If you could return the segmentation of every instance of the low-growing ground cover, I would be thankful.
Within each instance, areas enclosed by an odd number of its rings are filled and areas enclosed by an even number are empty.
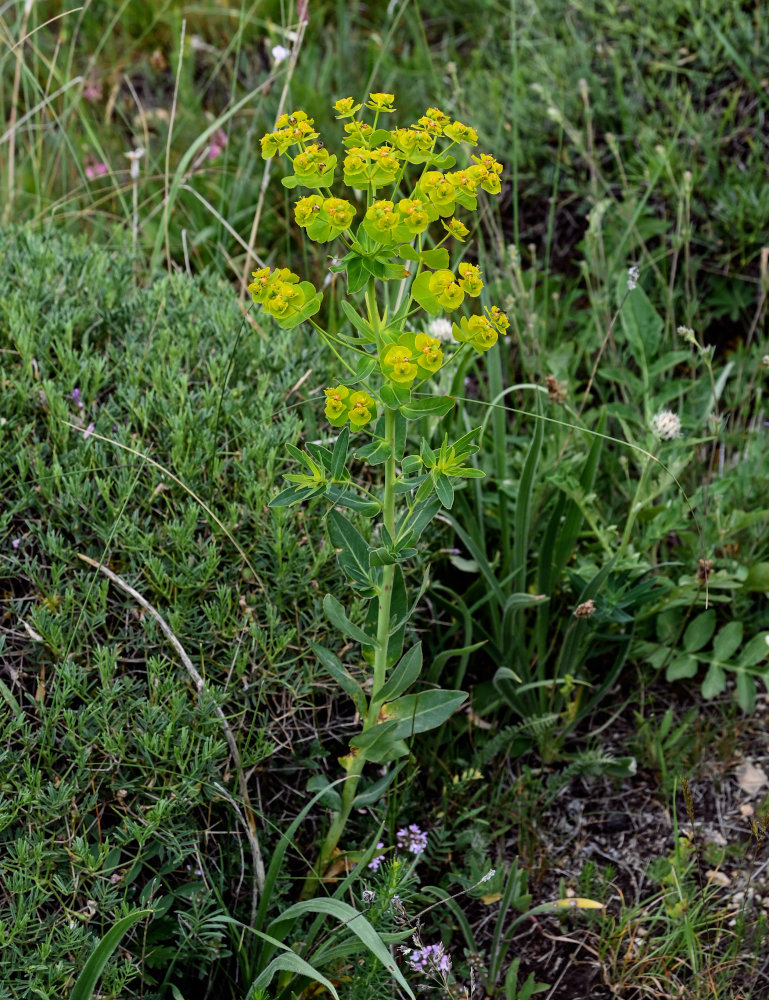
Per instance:
[[[96,944],[123,915],[151,908],[106,961],[101,997],[387,996],[426,987],[438,994],[560,998],[765,996],[767,519],[767,279],[764,147],[766,24],[748,5],[649,9],[643,21],[604,5],[451,3],[427,12],[421,4],[311,4],[309,20],[271,4],[194,11],[178,4],[116,9],[109,32],[89,11],[43,26],[35,6],[15,6],[2,16],[9,43],[1,62],[6,117],[0,319],[0,600],[3,725],[0,997],[68,996]],[[311,901],[298,900],[338,807],[332,783],[362,724],[356,685],[371,696],[372,669],[323,606],[330,593],[356,628],[367,624],[321,500],[269,511],[295,444],[333,447],[340,433],[321,413],[337,362],[306,323],[289,331],[237,298],[253,265],[289,266],[324,293],[316,319],[332,337],[350,334],[345,277],[327,268],[340,244],[311,244],[294,223],[295,196],[257,153],[280,113],[303,107],[335,152],[334,100],[396,90],[400,125],[434,105],[478,127],[481,147],[504,163],[500,202],[481,195],[470,260],[483,270],[484,304],[502,303],[513,329],[489,354],[436,377],[457,406],[409,425],[407,448],[479,430],[478,470],[424,535],[404,580],[413,597],[431,572],[405,640],[422,643],[421,690],[462,689],[470,698],[443,726],[410,739],[397,775],[386,759],[367,765],[341,847]],[[356,460],[350,468],[358,488],[381,495],[382,469]],[[350,526],[369,542],[368,520],[346,510]]]

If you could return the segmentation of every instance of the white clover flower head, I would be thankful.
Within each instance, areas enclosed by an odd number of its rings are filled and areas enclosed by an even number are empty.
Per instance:
[[[275,67],[290,56],[290,50],[281,45],[274,45],[271,50],[271,54]]]
[[[665,441],[673,440],[681,435],[681,422],[678,415],[669,410],[661,410],[652,418],[651,425],[651,430],[660,440]]]
[[[628,270],[628,276],[627,283],[628,291],[632,291],[636,288],[639,276],[639,269],[638,265],[632,265]]]
[[[447,319],[443,317],[437,317],[428,324],[428,332],[430,336],[444,342],[450,342],[452,339],[452,323]]]

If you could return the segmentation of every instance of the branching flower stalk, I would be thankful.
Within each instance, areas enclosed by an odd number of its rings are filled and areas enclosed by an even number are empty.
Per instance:
[[[506,314],[492,304],[473,314],[464,306],[481,296],[484,287],[480,267],[463,259],[462,246],[470,230],[455,216],[456,206],[475,212],[480,192],[500,194],[502,166],[489,154],[472,155],[468,165],[451,171],[466,148],[477,145],[476,131],[433,107],[408,128],[384,129],[378,124],[395,111],[393,94],[371,93],[364,105],[350,96],[334,103],[337,119],[345,121],[343,179],[346,186],[365,193],[365,215],[358,221],[354,203],[331,193],[339,159],[323,144],[311,118],[301,109],[279,117],[274,131],[262,137],[262,157],[286,156],[293,171],[281,181],[286,188],[310,190],[294,204],[295,221],[315,243],[342,242],[347,253],[332,263],[331,271],[346,274],[347,297],[340,304],[350,327],[330,334],[317,320],[323,294],[287,268],[260,268],[248,288],[254,300],[286,330],[308,320],[336,356],[345,377],[325,390],[325,417],[339,432],[332,449],[308,442],[304,450],[288,446],[302,470],[285,475],[289,485],[271,500],[271,506],[291,506],[323,495],[331,507],[326,524],[342,570],[357,595],[372,602],[363,626],[351,622],[340,602],[327,594],[323,607],[332,625],[360,646],[363,658],[374,668],[371,687],[365,691],[332,650],[312,644],[320,664],[353,700],[363,723],[340,762],[346,774],[342,795],[330,788],[327,799],[333,815],[317,860],[304,884],[303,897],[312,896],[330,865],[356,803],[371,805],[385,795],[408,753],[407,739],[445,723],[467,697],[462,691],[431,690],[405,694],[418,681],[423,664],[420,643],[403,652],[406,624],[417,602],[407,600],[402,565],[416,554],[419,537],[441,507],[450,508],[462,480],[484,475],[468,461],[477,451],[476,428],[450,444],[447,434],[436,448],[423,438],[414,452],[407,454],[408,421],[445,417],[455,406],[455,399],[429,387],[430,380],[466,351],[487,352],[510,327]],[[354,454],[385,471],[379,496],[358,485],[347,467],[351,434],[369,435]],[[344,510],[378,520],[369,542],[343,514]],[[450,343],[431,334],[430,323],[454,311]],[[384,777],[358,793],[366,762],[384,766]],[[428,243],[424,234],[438,221],[443,230]],[[453,264],[446,242],[456,245]],[[373,125],[362,119],[366,112],[373,112]]]

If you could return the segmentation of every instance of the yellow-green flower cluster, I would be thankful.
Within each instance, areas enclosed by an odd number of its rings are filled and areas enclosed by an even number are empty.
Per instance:
[[[343,385],[339,385],[324,389],[326,398],[325,413],[332,426],[341,427],[348,421],[355,427],[362,427],[376,416],[376,405],[374,399],[367,393],[361,390],[352,392],[350,388]]]
[[[309,237],[317,242],[327,242],[349,228],[355,216],[354,206],[348,200],[337,198],[323,198],[317,195],[312,195],[301,199],[295,204],[295,218],[298,225],[306,230]]]
[[[452,330],[454,339],[460,343],[469,343],[478,353],[483,353],[495,345],[500,334],[504,335],[509,327],[508,316],[495,306],[486,311],[488,315],[477,315],[467,318],[462,318],[459,325],[453,324]]]
[[[461,305],[465,295],[472,297],[478,297],[483,287],[479,266],[468,263],[461,263],[458,267],[458,279],[451,270],[445,269],[437,270],[430,275],[428,283],[429,292],[435,297],[440,306],[450,311]]]
[[[355,115],[362,105],[356,102],[354,97],[347,97],[336,101],[332,108],[337,112],[336,118],[341,119]]]
[[[439,370],[443,362],[443,355],[439,340],[425,333],[405,332],[396,343],[384,348],[380,356],[380,362],[383,373],[389,380],[404,386],[410,386],[417,377],[424,379]]]
[[[318,138],[319,134],[313,128],[314,120],[308,117],[305,112],[299,110],[291,113],[282,115],[277,121],[275,131],[264,135],[261,140],[262,157],[267,159],[276,155],[283,155],[292,145],[308,143]]]
[[[318,144],[314,143],[305,147],[303,151],[297,154],[293,161],[294,171],[298,183],[306,187],[316,188],[329,185],[333,180],[333,174],[337,158],[329,153],[326,148]]]
[[[370,93],[366,107],[377,112],[393,112],[396,110],[393,105],[395,95],[386,93]]]
[[[357,146],[350,148],[343,163],[345,185],[359,189],[377,188],[393,183],[400,169],[401,164],[398,151],[393,146],[383,145],[373,149]]]
[[[280,321],[287,321],[300,312],[316,290],[307,282],[300,282],[299,276],[286,269],[272,269],[268,267],[251,273],[254,279],[248,287],[254,301],[261,305],[265,311]]]

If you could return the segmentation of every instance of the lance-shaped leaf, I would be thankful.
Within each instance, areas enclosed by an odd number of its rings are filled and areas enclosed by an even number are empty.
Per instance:
[[[363,808],[378,803],[398,774],[406,764],[406,761],[401,761],[387,772],[384,776],[355,796],[353,804],[353,809]]]
[[[70,1000],[91,1000],[96,988],[99,978],[125,933],[136,923],[152,915],[153,910],[135,910],[117,921],[113,925],[100,940],[85,963],[70,993]]]
[[[340,479],[345,468],[349,438],[349,427],[345,426],[341,431],[335,443],[332,454],[331,461],[331,470],[332,477],[336,480]]]
[[[398,725],[395,720],[383,724],[377,725],[353,737],[350,741],[350,746],[356,749],[359,756],[368,761],[378,763],[386,759],[392,759],[394,750],[401,741],[394,735]],[[402,743],[407,754],[409,749]]]
[[[338,550],[337,555],[340,567],[347,577],[359,586],[371,586],[369,567],[369,546],[354,526],[338,512],[332,509],[328,514],[327,525],[330,539],[334,548]]]
[[[366,715],[366,697],[361,686],[347,671],[337,656],[331,651],[320,645],[310,642],[310,647],[330,675],[351,698],[357,710],[362,717]]]
[[[282,491],[269,501],[268,506],[272,508],[290,506],[297,504],[325,491],[325,486],[319,487],[291,487]]]
[[[374,517],[381,512],[382,506],[379,501],[361,496],[352,490],[343,488],[330,483],[325,492],[329,502],[336,506],[341,506],[359,513],[365,517]]]
[[[423,660],[421,643],[416,643],[403,657],[388,680],[377,694],[376,700],[382,702],[395,699],[410,687],[420,675]]]
[[[413,695],[406,695],[392,702],[385,703],[380,710],[379,717],[381,724],[396,723],[392,738],[407,738],[414,734],[428,731],[442,724],[453,714],[468,697],[466,693],[461,691],[433,690]]]
[[[356,330],[362,339],[368,343],[375,343],[375,338],[373,329],[370,325],[345,298],[342,298],[340,303],[343,312],[348,320]],[[348,281],[349,279],[349,267],[356,258],[360,262],[360,257],[354,257],[348,264]]]
[[[338,921],[345,932],[355,934],[371,955],[379,961],[411,1000],[416,1000],[413,993],[379,934],[368,920],[365,915],[349,904],[341,900],[326,898],[316,898],[297,903],[285,909],[267,930],[271,933],[280,936],[281,925],[291,924],[301,917],[308,915],[314,916],[321,913]],[[313,961],[320,961],[322,954],[310,956]],[[260,978],[259,985],[264,985]]]
[[[379,645],[375,637],[369,635],[353,623],[348,618],[341,603],[331,594],[327,594],[324,599],[323,605],[330,622],[343,633],[354,640],[377,649]]]

